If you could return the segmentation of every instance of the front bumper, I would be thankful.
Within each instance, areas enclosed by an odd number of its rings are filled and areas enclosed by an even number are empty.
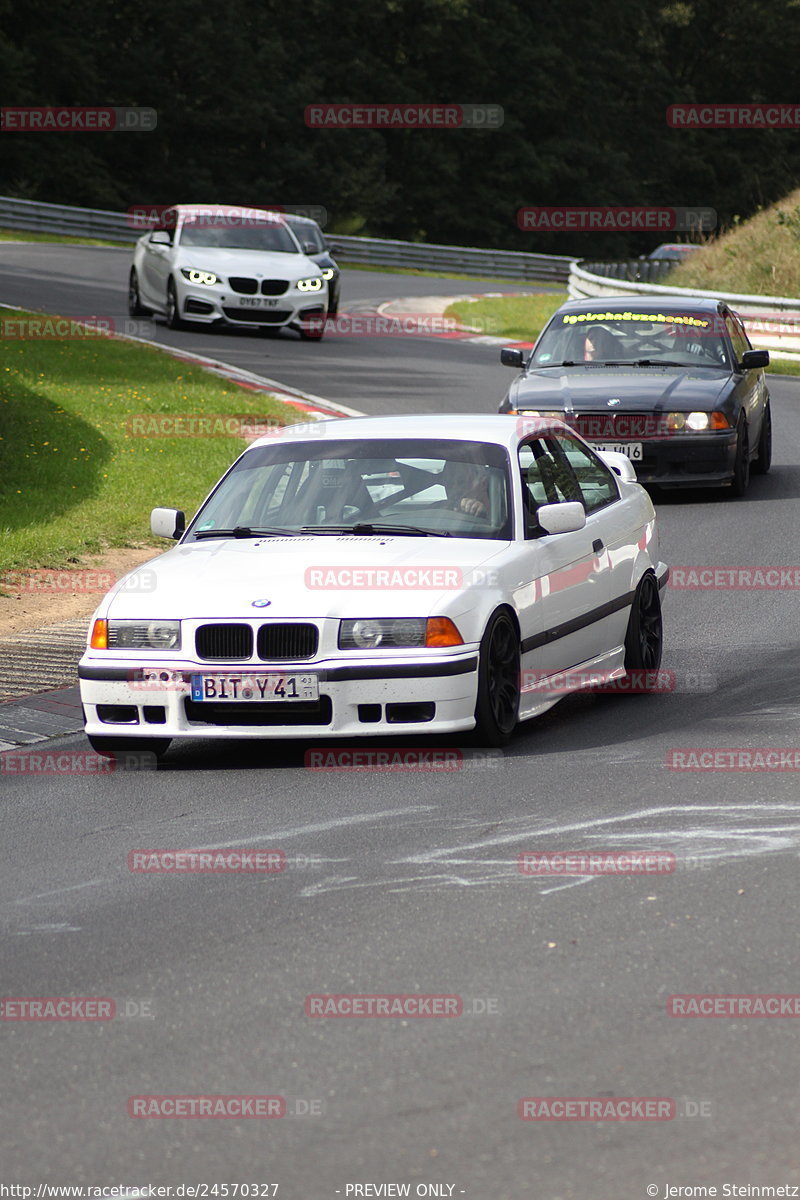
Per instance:
[[[433,654],[377,660],[363,657],[310,662],[251,665],[182,661],[150,661],[86,652],[78,667],[86,733],[95,736],[135,738],[238,738],[243,739],[365,737],[416,734],[438,734],[473,729],[478,677],[478,646],[459,648],[459,654]],[[190,675],[261,673],[312,674],[319,676],[319,702],[203,702],[191,701]]]
[[[691,486],[718,486],[729,483],[734,473],[737,437],[736,429],[700,434],[679,433],[673,436],[649,440],[642,439],[642,460],[633,462],[639,483],[670,487]]]
[[[300,293],[291,285],[283,295],[271,297],[252,296],[239,294],[222,285],[205,286],[192,284],[182,279],[177,288],[179,314],[182,320],[208,324],[219,323],[247,328],[278,327],[300,324],[314,317],[325,317],[328,305],[328,286],[314,293]],[[247,304],[255,299],[259,300],[258,306]]]

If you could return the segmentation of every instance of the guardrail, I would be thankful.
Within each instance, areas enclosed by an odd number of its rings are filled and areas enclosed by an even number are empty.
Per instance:
[[[580,264],[583,270],[603,277],[612,278],[629,282],[660,283],[676,265],[672,260],[637,259],[595,262],[581,260]]]
[[[482,249],[359,237],[332,234],[329,239],[343,261],[361,265],[416,268],[535,282],[546,281],[566,283],[574,260],[567,256],[545,255],[523,252]],[[128,243],[134,243],[144,230],[134,228],[132,217],[122,212],[67,206],[0,196],[0,227],[26,231],[54,233]]]

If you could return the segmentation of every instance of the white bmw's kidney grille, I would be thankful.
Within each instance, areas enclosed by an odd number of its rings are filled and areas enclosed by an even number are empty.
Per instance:
[[[204,624],[198,628],[195,635],[195,643],[197,655],[200,659],[226,661],[251,658],[253,653],[253,629],[247,624]]]
[[[319,636],[317,627],[313,624],[295,623],[275,623],[263,624],[258,631],[257,646],[258,657],[264,660],[310,659],[317,651]]]

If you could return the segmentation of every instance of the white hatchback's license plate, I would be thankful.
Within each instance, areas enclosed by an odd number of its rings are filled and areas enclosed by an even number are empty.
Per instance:
[[[240,306],[245,307],[261,308],[268,307],[276,307],[278,303],[278,298],[269,298],[257,296],[239,296],[239,302]]]
[[[626,455],[632,461],[642,461],[643,455],[641,442],[618,442],[614,443],[590,443],[595,451],[606,451],[618,453]]]
[[[257,674],[192,674],[191,679],[191,696],[193,701],[208,702],[226,702],[314,701],[319,699],[318,676],[309,674],[295,675],[282,675],[277,673]]]

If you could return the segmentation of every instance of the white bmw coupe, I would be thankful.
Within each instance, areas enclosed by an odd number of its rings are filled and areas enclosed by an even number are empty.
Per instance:
[[[89,741],[99,753],[136,749],[163,754],[173,738],[301,738],[466,732],[486,746],[504,745],[518,724],[546,710],[567,692],[636,673],[657,676],[662,647],[661,596],[669,571],[660,559],[654,508],[625,456],[596,452],[559,421],[494,415],[440,415],[334,420],[287,428],[248,447],[217,484],[187,527],[180,509],[154,509],[152,531],[179,544],[119,581],[95,612],[78,673]]]
[[[170,328],[179,328],[188,322],[201,324],[218,323],[255,328],[293,327],[305,338],[318,341],[323,335],[328,306],[328,286],[321,267],[304,254],[294,233],[282,215],[265,210],[219,205],[179,205],[163,212],[158,227],[137,240],[129,276],[128,306],[131,317],[160,313]]]

